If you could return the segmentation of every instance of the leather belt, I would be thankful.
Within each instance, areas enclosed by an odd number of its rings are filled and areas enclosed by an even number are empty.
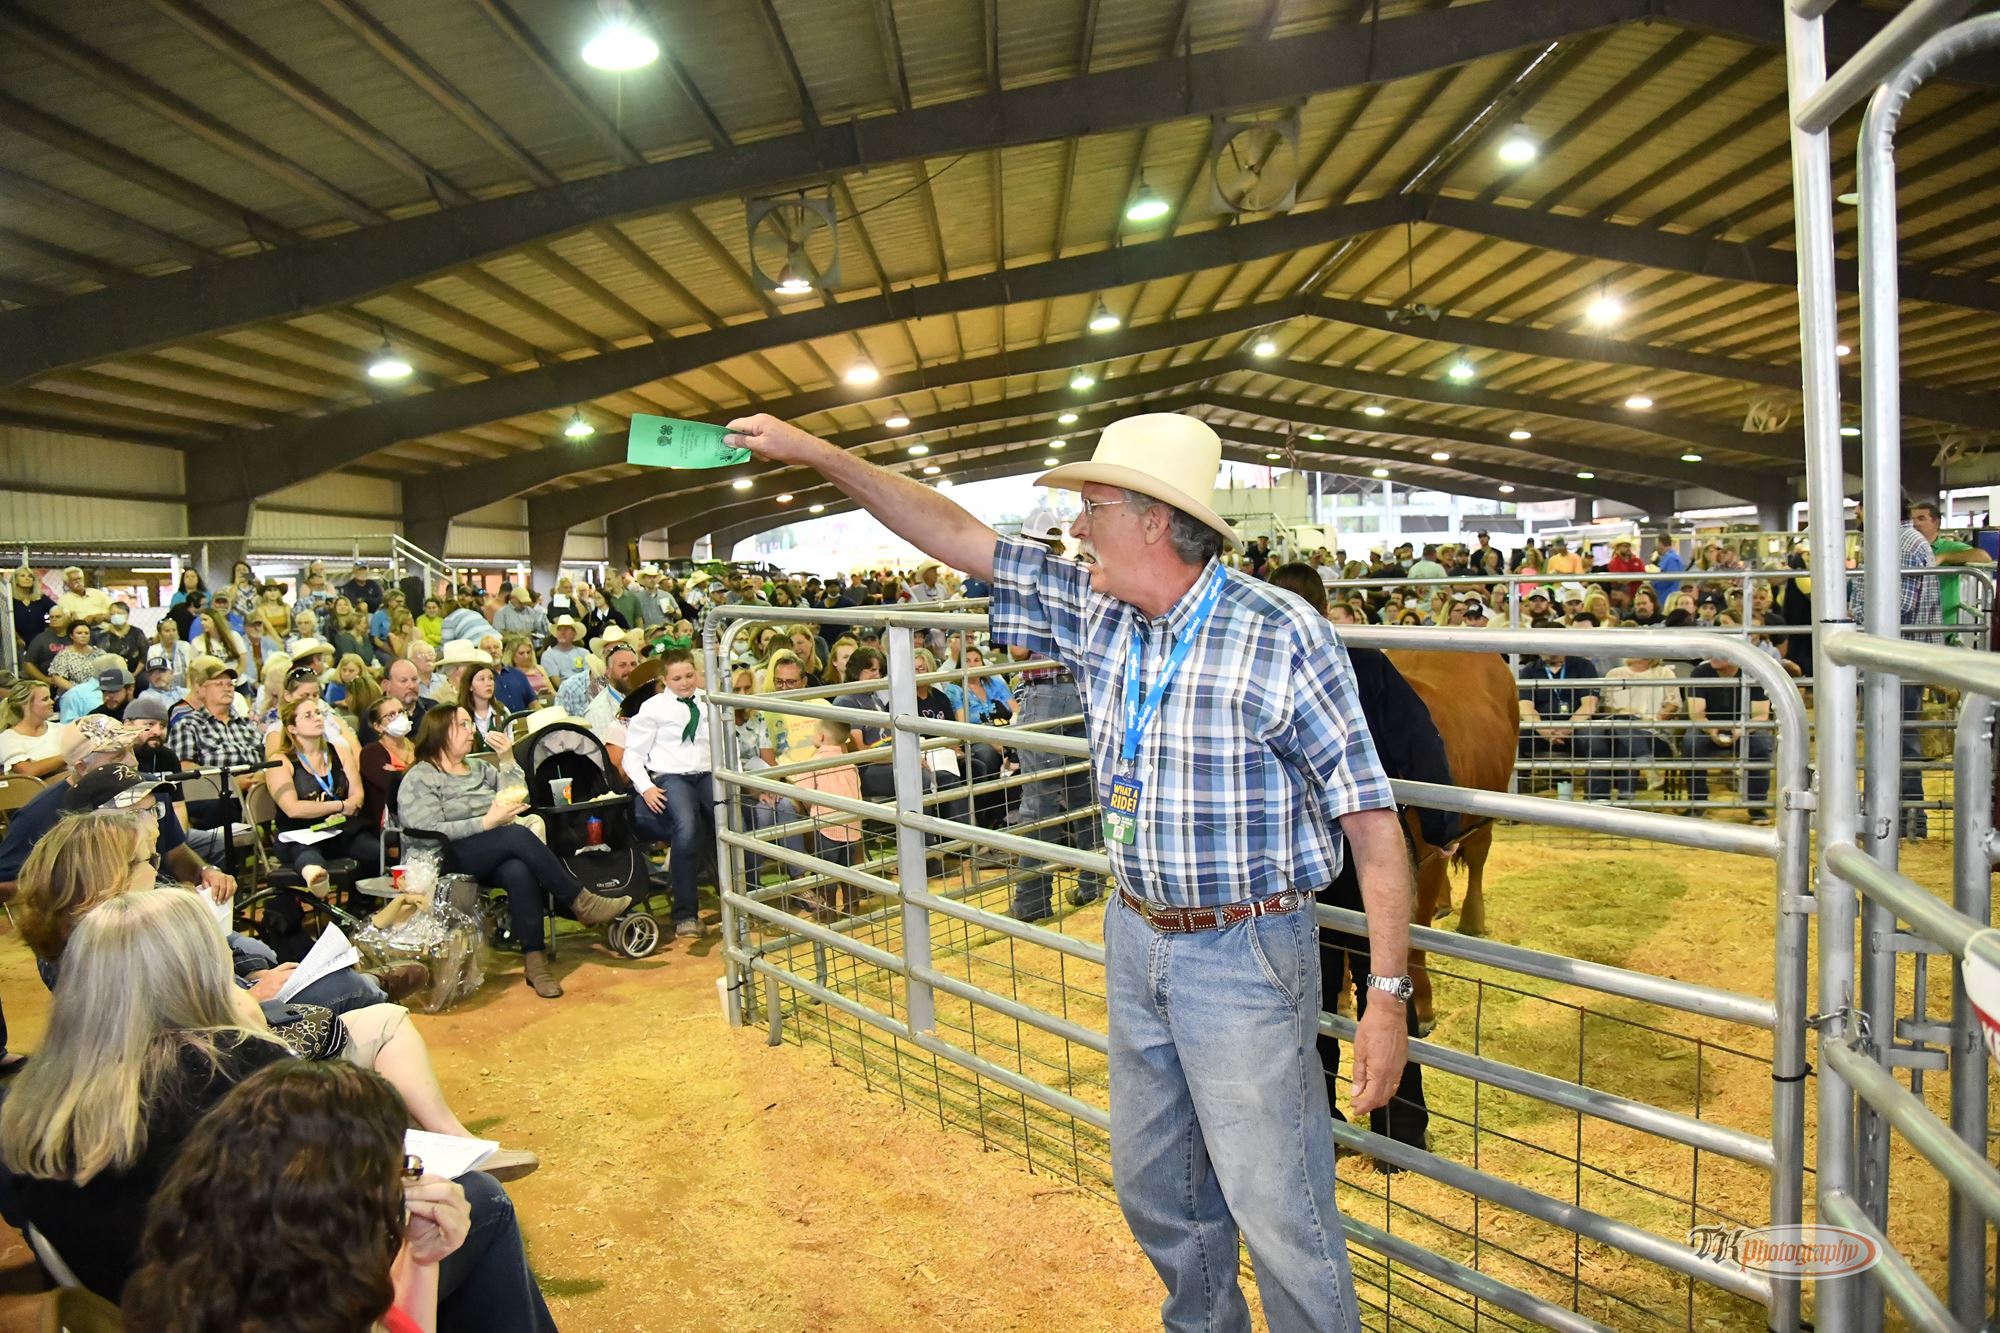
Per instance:
[[[1308,901],[1308,896],[1298,891],[1290,890],[1266,898],[1199,908],[1169,908],[1148,903],[1121,887],[1119,896],[1125,905],[1139,915],[1155,930],[1168,933],[1192,933],[1229,926],[1263,916],[1296,911]]]

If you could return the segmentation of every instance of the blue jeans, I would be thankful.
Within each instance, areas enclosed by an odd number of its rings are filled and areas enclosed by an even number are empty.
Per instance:
[[[1726,721],[1714,724],[1714,729],[1734,731],[1735,742],[1728,746],[1718,745],[1708,734],[1709,728],[1697,725],[1688,728],[1686,754],[1694,764],[1689,773],[1689,795],[1693,802],[1707,801],[1709,793],[1707,768],[1700,766],[1701,761],[1724,755],[1743,756],[1752,762],[1744,774],[1742,796],[1749,805],[1762,805],[1767,801],[1770,777],[1769,764],[1773,749],[1773,734],[1768,730],[1744,730],[1738,722]]]
[[[1913,836],[1923,836],[1927,825],[1927,812],[1922,808],[1925,796],[1921,766],[1924,758],[1921,746],[1921,734],[1915,727],[1921,716],[1922,686],[1905,684],[1901,688],[1901,704],[1903,719],[1901,742],[1900,800],[1904,807],[1899,822],[1903,830]]]
[[[1359,1328],[1358,1309],[1334,1187],[1335,1156],[1325,1075],[1315,1042],[1322,985],[1317,932],[1308,906],[1215,930],[1183,934],[1158,933],[1118,900],[1105,914],[1113,1178],[1122,1212],[1167,1289],[1160,1316],[1168,1332],[1248,1333],[1252,1323],[1237,1280],[1239,1227],[1250,1248],[1266,1318],[1273,1333],[1352,1333]]]
[[[1065,811],[1071,816],[1058,825],[1028,834],[1046,842],[1088,851],[1099,848],[1102,836],[1095,815],[1091,773],[1086,769],[1066,777],[1052,776],[1022,785],[1015,820],[1027,826]],[[1022,688],[1015,722],[1024,726],[1082,712],[1077,686],[1070,680],[1030,683]],[[1041,861],[1017,885],[1011,911],[1016,917],[1032,920],[1048,914],[1051,907],[1051,865]],[[1072,761],[1068,758],[1024,745],[1014,747],[1022,774],[1048,773]],[[1095,871],[1080,872],[1080,891],[1086,897],[1096,897],[1101,890],[1101,879]],[[1040,733],[1081,738],[1086,734],[1081,723]]]
[[[386,1002],[386,993],[375,978],[352,968],[343,968],[305,986],[294,997],[295,1002],[319,1005],[338,1014]],[[231,931],[227,937],[237,973],[268,971],[278,965],[277,955],[263,941]]]
[[[636,792],[633,797],[634,823],[638,836],[647,841],[668,843],[671,849],[672,915],[676,922],[698,917],[697,883],[706,851],[715,842],[712,775],[705,772],[696,774],[652,774],[652,779],[666,797],[667,809],[656,814]]]
[[[458,1179],[471,1207],[471,1225],[465,1241],[439,1264],[438,1333],[555,1333],[556,1327],[525,1258],[522,1239],[512,1203],[498,1182],[483,1172],[472,1171]]]

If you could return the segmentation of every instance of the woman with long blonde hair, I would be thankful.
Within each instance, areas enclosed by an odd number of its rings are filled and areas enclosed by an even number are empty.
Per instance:
[[[48,683],[24,677],[14,683],[0,699],[0,772],[42,778],[59,775],[65,767],[62,746],[68,728],[57,720],[57,708]]]

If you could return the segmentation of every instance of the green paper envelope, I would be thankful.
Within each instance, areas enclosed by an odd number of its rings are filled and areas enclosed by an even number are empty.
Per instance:
[[[702,469],[729,466],[749,461],[753,455],[746,449],[728,447],[724,442],[725,428],[715,424],[641,414],[631,418],[628,436],[627,462],[643,466],[679,469]]]

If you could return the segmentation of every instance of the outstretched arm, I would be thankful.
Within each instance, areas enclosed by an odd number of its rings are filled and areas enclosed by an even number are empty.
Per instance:
[[[997,533],[952,500],[912,479],[886,470],[766,413],[730,421],[728,442],[766,460],[813,468],[894,532],[944,564],[989,581],[992,576]]]

